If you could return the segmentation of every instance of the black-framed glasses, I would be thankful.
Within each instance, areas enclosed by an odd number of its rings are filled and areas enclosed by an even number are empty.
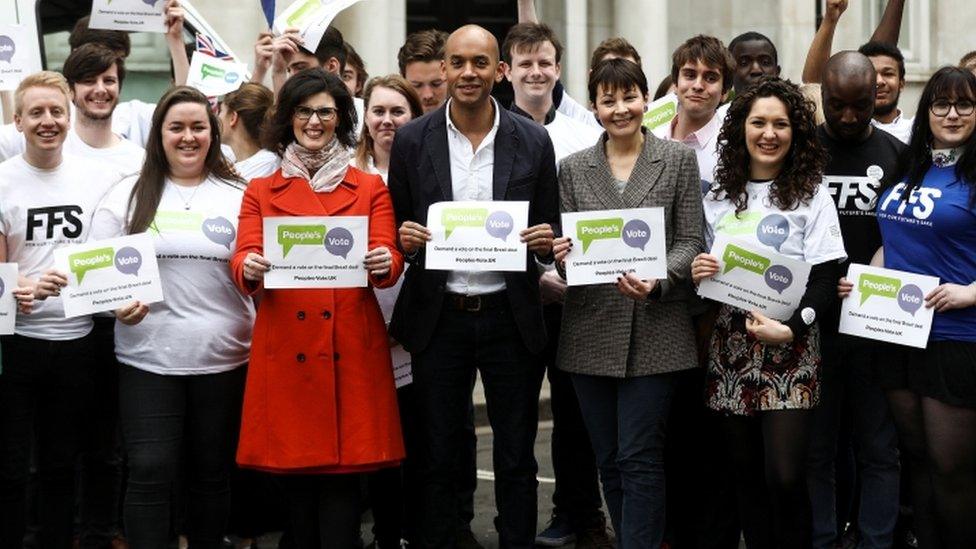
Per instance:
[[[295,108],[294,116],[301,121],[307,121],[311,118],[313,114],[317,115],[320,121],[330,121],[336,118],[338,111],[335,107],[328,107],[314,108],[306,106],[299,106]]]
[[[948,115],[951,108],[955,108],[956,112],[958,116],[968,116],[973,114],[976,109],[976,103],[968,99],[958,100],[959,101],[937,100],[930,105],[930,110],[932,114],[938,117],[944,117]]]

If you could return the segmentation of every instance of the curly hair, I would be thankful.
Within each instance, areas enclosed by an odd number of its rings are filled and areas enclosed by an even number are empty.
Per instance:
[[[736,206],[736,215],[748,209],[748,197],[745,184],[749,181],[751,159],[746,145],[745,124],[754,102],[759,98],[776,97],[786,105],[792,132],[792,139],[782,169],[771,184],[770,195],[773,205],[783,210],[791,210],[809,202],[816,193],[821,183],[826,161],[826,153],[816,134],[817,129],[814,117],[815,107],[800,91],[797,85],[778,77],[764,76],[753,86],[735,98],[731,104],[725,121],[718,136],[719,158],[716,173],[716,186],[711,190],[716,200],[723,196]]]

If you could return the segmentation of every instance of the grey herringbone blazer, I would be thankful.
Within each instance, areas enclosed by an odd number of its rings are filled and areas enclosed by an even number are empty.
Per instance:
[[[703,248],[701,187],[696,157],[692,150],[678,143],[661,140],[646,131],[644,145],[622,195],[618,191],[604,152],[605,135],[595,146],[566,157],[560,164],[559,179],[561,212],[648,207],[663,207],[665,218],[668,279],[660,281],[662,292],[659,300],[640,303],[620,293],[614,284],[569,287],[566,295],[557,358],[558,367],[569,372],[622,378],[683,370],[698,366],[693,330],[687,302],[692,291],[689,283],[691,261]]]

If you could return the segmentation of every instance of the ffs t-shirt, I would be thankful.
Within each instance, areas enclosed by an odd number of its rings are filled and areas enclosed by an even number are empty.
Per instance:
[[[218,373],[233,369],[247,362],[254,316],[253,302],[238,291],[231,278],[228,262],[235,248],[238,215],[244,191],[240,185],[209,178],[195,189],[179,188],[167,179],[153,224],[148,231],[154,242],[165,301],[151,304],[149,313],[139,324],[132,326],[117,323],[115,334],[116,356],[120,362],[160,375],[190,375]],[[128,203],[136,178],[130,177],[119,183],[99,206],[93,224],[92,239],[104,239],[126,234]]]
[[[706,248],[710,249],[717,234],[723,234],[746,242],[760,249],[769,249],[791,258],[815,265],[833,260],[844,260],[847,256],[844,246],[836,208],[828,193],[820,186],[807,204],[802,203],[794,210],[782,210],[771,203],[769,193],[771,182],[748,182],[746,188],[749,199],[747,208],[736,217],[734,204],[723,195],[717,197],[709,190],[703,201],[705,218]],[[765,232],[771,229],[776,232]]]
[[[884,249],[884,263],[887,268],[940,277],[940,282],[967,285],[976,280],[976,209],[970,199],[974,183],[960,180],[955,174],[955,166],[941,167],[932,166],[924,177],[919,187],[903,200],[907,184],[899,183],[884,192],[879,200],[877,213]],[[951,340],[976,342],[976,306],[934,314],[930,340]]]
[[[117,180],[116,175],[96,161],[65,154],[61,163],[56,169],[44,170],[33,167],[20,154],[0,164],[0,228],[7,242],[7,262],[17,262],[20,275],[36,280],[46,271],[54,267],[53,253],[56,248],[86,241],[97,204]],[[15,331],[18,335],[47,340],[68,340],[83,337],[91,330],[92,322],[89,316],[65,318],[61,298],[52,296],[42,301],[35,301],[32,314],[17,316]]]

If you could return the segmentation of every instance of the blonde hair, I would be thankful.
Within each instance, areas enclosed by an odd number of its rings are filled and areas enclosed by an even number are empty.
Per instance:
[[[362,170],[366,170],[373,155],[374,142],[365,123],[365,115],[369,108],[373,90],[380,87],[390,89],[402,95],[407,101],[411,115],[411,120],[423,115],[422,105],[417,93],[409,82],[397,74],[392,74],[385,76],[378,76],[371,79],[365,85],[363,94],[364,106],[364,117],[361,134],[355,155],[355,166]]]
[[[65,105],[66,109],[70,103],[70,89],[67,81],[62,74],[52,71],[41,71],[27,76],[17,87],[14,94],[14,112],[18,115],[22,113],[23,105],[23,98],[27,90],[34,87],[47,87],[56,89],[64,95],[65,99]]]

